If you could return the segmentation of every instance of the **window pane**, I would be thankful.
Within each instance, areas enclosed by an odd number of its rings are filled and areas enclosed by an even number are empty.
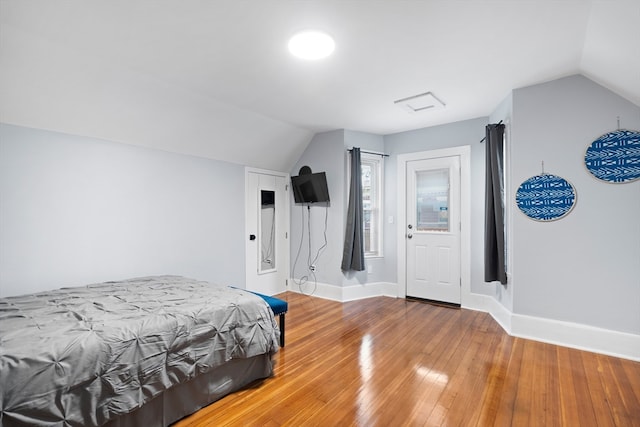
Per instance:
[[[364,249],[365,253],[370,253],[372,250],[372,196],[373,190],[372,186],[374,169],[372,164],[363,162],[361,165],[362,181],[363,214],[364,242]]]
[[[416,173],[416,196],[417,222],[416,229],[419,231],[449,231],[449,169],[437,169],[428,171],[420,171]]]
[[[363,212],[363,238],[365,257],[381,256],[382,239],[381,226],[381,188],[382,166],[382,160],[380,156],[373,156],[362,155],[361,169]]]

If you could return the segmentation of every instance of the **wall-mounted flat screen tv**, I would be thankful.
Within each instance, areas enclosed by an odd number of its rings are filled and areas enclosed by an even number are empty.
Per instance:
[[[318,173],[305,174],[291,177],[292,187],[295,203],[305,203],[330,202],[325,171]]]

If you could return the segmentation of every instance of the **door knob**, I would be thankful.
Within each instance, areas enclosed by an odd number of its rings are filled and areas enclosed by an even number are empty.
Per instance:
[[[408,229],[412,229],[414,227],[410,224],[408,224]]]
[[[256,240],[256,235],[252,234],[250,234],[249,238],[251,241]]]
[[[407,233],[407,238],[410,239],[414,236],[410,233],[408,235]]]

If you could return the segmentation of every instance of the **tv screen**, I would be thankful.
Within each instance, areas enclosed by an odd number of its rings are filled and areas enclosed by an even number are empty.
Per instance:
[[[329,196],[325,172],[316,173],[296,176],[291,177],[293,191],[295,203],[305,203],[326,202],[330,201]]]

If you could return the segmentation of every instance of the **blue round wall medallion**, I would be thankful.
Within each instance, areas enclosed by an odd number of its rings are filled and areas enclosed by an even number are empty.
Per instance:
[[[565,179],[555,175],[543,173],[543,174],[531,177],[522,183],[518,189],[516,195],[516,202],[519,208],[524,214],[532,219],[539,221],[550,221],[557,220],[567,215],[574,207],[576,200],[576,193],[574,187]]]
[[[617,130],[603,135],[597,139],[587,148],[585,156],[585,164],[588,170],[597,178],[604,181],[615,183],[624,183],[634,181],[640,178],[640,132],[628,130]]]

